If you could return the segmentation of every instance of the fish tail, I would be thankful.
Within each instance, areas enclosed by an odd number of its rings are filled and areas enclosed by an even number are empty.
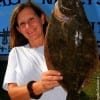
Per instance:
[[[66,100],[80,100],[80,97],[78,92],[76,91],[72,91],[68,92],[68,94]]]

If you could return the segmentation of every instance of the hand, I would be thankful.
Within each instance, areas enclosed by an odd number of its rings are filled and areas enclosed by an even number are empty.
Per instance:
[[[59,80],[60,82],[63,78],[61,75],[61,73],[55,70],[48,70],[47,72],[43,72],[42,76],[40,81],[38,81],[35,83],[33,85],[34,91],[36,95],[37,93],[37,95],[49,90],[55,87],[60,85]]]
[[[43,73],[42,76],[41,82],[43,90],[43,92],[53,88],[60,85],[59,80],[60,82],[63,78],[61,75],[61,73],[55,70],[48,70],[48,71]]]

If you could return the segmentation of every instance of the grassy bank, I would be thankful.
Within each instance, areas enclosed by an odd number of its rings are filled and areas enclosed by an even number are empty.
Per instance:
[[[98,99],[97,96],[98,92],[100,97],[100,62],[99,63],[97,69],[97,70],[94,74],[89,84],[84,87],[83,90],[90,98],[90,100],[96,100],[100,100],[100,98]]]

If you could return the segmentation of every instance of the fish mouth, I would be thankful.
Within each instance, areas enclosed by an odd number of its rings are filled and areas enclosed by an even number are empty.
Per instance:
[[[54,15],[59,21],[65,21],[69,20],[69,17],[68,17],[61,12],[58,6],[58,0],[55,4]],[[66,7],[65,9],[67,9]],[[68,10],[70,10],[69,8]],[[62,5],[62,7],[63,7],[63,6]]]
[[[75,15],[77,13],[77,9],[78,9],[80,3],[79,0],[75,1],[77,0],[58,0],[58,6],[60,10],[64,15],[69,16]]]

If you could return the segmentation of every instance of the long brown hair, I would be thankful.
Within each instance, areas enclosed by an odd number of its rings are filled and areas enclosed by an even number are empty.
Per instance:
[[[43,13],[45,16],[45,22],[43,26],[44,35],[45,35],[47,26],[48,24],[47,18],[44,12],[45,11],[43,11],[35,4],[31,2],[24,2],[26,3],[21,3],[17,5],[17,6],[13,11],[10,21],[10,48],[14,48],[12,47],[24,45],[28,43],[28,41],[16,28],[17,25],[18,27],[17,18],[18,14],[25,8],[29,7],[33,9],[36,14],[37,14],[40,18]]]

